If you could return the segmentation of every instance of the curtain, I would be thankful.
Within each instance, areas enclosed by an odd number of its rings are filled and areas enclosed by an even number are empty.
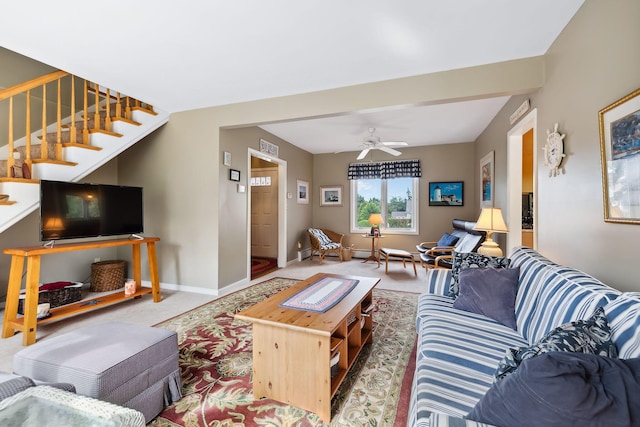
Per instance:
[[[420,160],[400,160],[396,161],[369,162],[363,163],[350,163],[348,169],[348,180],[359,179],[387,179],[403,177],[408,177],[419,178],[422,176]]]

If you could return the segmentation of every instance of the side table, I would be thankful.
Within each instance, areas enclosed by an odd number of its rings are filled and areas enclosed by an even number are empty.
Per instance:
[[[368,258],[363,261],[363,263],[365,263],[370,260],[375,261],[378,263],[378,268],[380,265],[380,260],[379,256],[376,255],[376,240],[382,238],[384,238],[384,236],[378,235],[379,236],[366,234],[361,237],[371,239],[371,253]]]

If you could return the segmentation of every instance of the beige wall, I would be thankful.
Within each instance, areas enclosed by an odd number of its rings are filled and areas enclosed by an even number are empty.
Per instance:
[[[537,167],[538,250],[557,262],[573,266],[593,275],[610,285],[622,290],[640,291],[638,255],[640,251],[640,226],[608,223],[603,222],[603,208],[598,119],[598,111],[638,88],[640,84],[640,51],[635,44],[640,38],[640,3],[636,0],[623,0],[612,2],[588,0],[545,54],[546,80],[544,87],[530,97],[532,108],[537,108],[538,120],[537,143],[540,150],[546,140],[546,130],[553,130],[554,123],[558,123],[561,133],[566,133],[564,170],[566,174],[550,178],[539,151]],[[510,128],[508,118],[526,97],[513,97],[478,140],[478,157],[492,149],[496,149],[497,206],[506,206],[506,135]]]
[[[566,135],[566,174],[549,179],[539,156],[537,182],[538,202],[539,250],[556,261],[578,267],[621,289],[640,289],[634,278],[638,275],[635,259],[640,243],[639,226],[603,223],[597,111],[638,87],[639,56],[633,44],[640,36],[636,20],[640,14],[640,4],[635,0],[602,1],[587,0],[544,57],[528,59],[332,90],[174,114],[168,124],[119,157],[118,182],[145,185],[145,234],[159,236],[160,278],[162,282],[214,291],[234,283],[246,266],[246,245],[238,257],[229,257],[228,247],[235,247],[238,238],[226,236],[225,225],[228,221],[240,221],[233,229],[246,230],[246,215],[227,219],[226,203],[232,195],[226,190],[226,174],[221,165],[225,128],[252,126],[259,123],[362,111],[395,106],[424,104],[508,94],[515,95],[475,144],[472,179],[478,175],[479,159],[490,150],[496,151],[496,206],[506,206],[506,135],[510,128],[508,117],[526,97],[531,99],[532,107],[538,109],[538,145],[556,121]],[[324,155],[313,157],[312,200],[312,223],[332,222],[331,216],[315,205],[319,184],[317,164],[324,162]],[[1,236],[6,247],[25,244],[19,232],[12,229]],[[423,199],[421,214],[438,221],[438,232],[449,225],[434,208],[426,209]],[[290,231],[287,252],[291,260],[299,235]],[[421,238],[431,238],[431,222],[421,221]],[[37,232],[33,221],[23,231],[33,239]],[[464,209],[473,207],[467,196]],[[293,193],[296,184],[288,184]],[[340,221],[344,214],[336,211]],[[11,234],[8,245],[5,235]]]
[[[233,220],[233,230],[246,230],[247,223],[243,197],[235,193],[235,186],[227,186],[227,169],[221,165],[223,147],[232,152],[234,159],[242,156],[248,146],[257,141],[236,143],[225,142],[229,132],[220,129],[249,127],[261,123],[364,111],[369,109],[444,102],[455,99],[475,99],[500,95],[531,92],[543,85],[543,57],[521,60],[318,92],[184,112],[173,114],[168,124],[120,157],[120,177],[143,184],[145,190],[145,234],[159,236],[162,240],[158,246],[161,282],[204,292],[213,292],[241,281],[248,281],[248,277],[239,277],[247,267],[246,242],[228,232],[228,223]],[[304,239],[303,231],[308,225],[303,218],[299,223],[289,225],[287,257],[293,259],[298,239]],[[289,172],[288,189],[295,194],[294,180],[312,174],[306,163],[298,166],[291,160]],[[295,206],[288,219],[295,218],[302,207]],[[246,164],[240,164],[241,176],[246,176]],[[281,153],[280,157],[286,160],[286,155]]]
[[[287,180],[278,184],[286,186],[286,192],[292,194],[292,199],[285,199],[286,211],[287,261],[297,259],[297,242],[304,238],[303,231],[311,225],[312,205],[296,204],[296,179],[312,182],[312,155],[305,151],[257,127],[253,126],[246,128],[222,130],[220,134],[220,152],[229,151],[232,156],[232,168],[241,171],[241,184],[246,185],[246,193],[237,192],[237,183],[229,180],[229,167],[220,166],[220,184],[219,188],[220,206],[220,235],[221,247],[218,279],[220,284],[231,284],[247,278],[247,261],[249,256],[247,242],[247,214],[250,192],[248,162],[249,158],[248,149],[259,150],[259,140],[262,138],[279,147],[279,159],[286,161]]]
[[[55,69],[47,65],[0,47],[0,89],[7,88],[39,76],[55,71]],[[13,139],[15,140],[25,136],[25,121],[26,97],[23,95],[19,95],[14,98],[14,104],[13,108],[14,120]],[[8,100],[0,101],[0,143],[0,147],[8,144],[8,131],[9,104]],[[32,120],[34,127],[40,126],[41,122],[41,106],[35,113]],[[41,105],[41,91],[35,91],[31,98],[34,104]],[[49,115],[55,112],[55,103],[49,110]]]
[[[40,282],[45,283],[59,281],[87,281],[91,273],[91,265],[96,257],[102,260],[123,259],[115,248],[78,251],[41,257],[41,269]],[[18,223],[0,234],[0,248],[4,249],[9,248],[40,245],[39,230],[39,212],[35,211]],[[84,182],[107,184],[117,184],[118,159],[114,159],[82,180]],[[11,256],[2,254],[0,258],[0,302],[6,294]],[[129,256],[130,250],[122,256]],[[78,240],[67,240],[71,242]]]
[[[394,159],[420,159],[423,174],[419,186],[419,235],[397,235],[386,233],[381,245],[415,252],[416,242],[437,240],[444,232],[452,230],[451,220],[455,218],[473,220],[477,217],[479,202],[477,198],[475,169],[475,150],[473,142],[456,144],[409,148],[401,148],[402,155]],[[311,201],[313,205],[313,226],[331,229],[345,234],[344,244],[349,245],[354,244],[356,249],[370,249],[370,240],[363,238],[360,233],[350,234],[350,205],[351,189],[350,182],[347,178],[347,170],[349,163],[356,162],[357,151],[337,154],[325,154],[313,156],[314,179],[311,188]],[[463,206],[458,207],[428,206],[428,183],[438,181],[464,181]],[[344,204],[339,207],[320,207],[320,186],[343,186]],[[378,160],[390,160],[392,156],[380,155]],[[309,246],[308,239],[304,239],[305,247]]]

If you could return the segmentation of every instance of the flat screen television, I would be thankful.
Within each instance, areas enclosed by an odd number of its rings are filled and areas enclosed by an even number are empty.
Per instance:
[[[138,234],[143,232],[143,188],[137,187],[42,180],[40,184],[40,235],[41,241],[49,241],[61,239],[84,238],[132,234]]]

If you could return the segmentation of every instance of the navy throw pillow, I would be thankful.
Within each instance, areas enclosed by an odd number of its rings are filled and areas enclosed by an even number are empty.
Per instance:
[[[459,238],[459,237],[452,235],[448,233],[444,233],[444,234],[439,240],[436,245],[436,246],[440,247],[441,246],[453,246],[458,242]]]
[[[611,332],[603,307],[598,307],[589,319],[572,321],[555,328],[533,345],[526,347],[508,348],[505,357],[501,360],[495,373],[496,380],[500,380],[515,371],[524,360],[552,351],[576,352],[594,354],[614,358],[618,357],[617,348],[611,340]]]
[[[459,272],[459,294],[452,307],[459,309],[483,315],[495,320],[516,331],[515,302],[519,279],[520,267],[506,269],[484,268],[470,268]]]
[[[502,427],[517,426],[521,427],[612,426],[640,426],[640,406],[637,399],[640,394],[640,359],[615,359],[591,354],[563,352],[551,352],[540,356],[525,360],[517,371],[503,380],[494,384],[480,400],[465,418]]]
[[[494,268],[508,268],[510,264],[511,260],[505,257],[495,257],[481,254],[474,252],[458,252],[454,251],[451,272],[451,282],[450,286],[449,297],[457,298],[459,291],[458,283],[460,271],[469,268],[485,268],[489,267]]]

